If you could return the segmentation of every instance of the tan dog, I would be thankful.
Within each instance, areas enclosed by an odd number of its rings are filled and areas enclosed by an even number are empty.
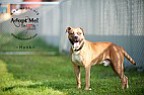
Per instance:
[[[90,85],[90,70],[92,65],[98,64],[104,61],[109,61],[111,66],[112,66],[113,70],[114,70],[121,80],[122,84],[122,88],[128,88],[128,79],[124,74],[124,66],[123,68],[124,57],[126,57],[131,63],[135,65],[136,64],[135,62],[127,53],[122,47],[118,46],[117,45],[110,42],[92,42],[85,40],[84,36],[84,32],[82,28],[76,28],[68,27],[66,30],[67,33],[68,31],[68,37],[72,45],[71,50],[71,59],[73,64],[76,77],[77,85],[78,88],[81,88],[81,81],[80,66],[84,66],[85,70],[85,90],[91,90]]]

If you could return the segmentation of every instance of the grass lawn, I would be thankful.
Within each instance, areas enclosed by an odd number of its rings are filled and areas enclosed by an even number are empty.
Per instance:
[[[133,70],[125,72],[125,73],[129,78],[129,89],[123,90],[121,88],[121,83],[119,79],[110,67],[104,67],[100,65],[92,67],[91,74],[91,83],[92,91],[86,91],[84,90],[85,78],[84,73],[84,69],[80,70],[82,71],[82,89],[80,90],[76,89],[76,85],[75,78],[73,71],[72,65],[70,61],[70,57],[65,55],[55,54],[57,55],[36,54],[38,55],[0,55],[0,95],[143,95],[144,91],[144,73],[139,73]],[[49,51],[55,50],[56,49],[48,50],[46,48],[51,48],[48,46],[41,45],[40,50],[44,52]]]

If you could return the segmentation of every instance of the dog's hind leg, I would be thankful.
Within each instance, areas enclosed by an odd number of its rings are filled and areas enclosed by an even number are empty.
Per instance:
[[[111,59],[112,63],[111,65],[113,69],[114,70],[121,80],[122,84],[122,89],[128,88],[128,79],[124,74],[124,69],[123,65],[124,57],[122,53],[118,52],[119,53],[115,53],[112,57],[112,61]]]
[[[90,72],[91,66],[87,66],[89,67],[85,67],[85,90],[92,90],[90,87]]]

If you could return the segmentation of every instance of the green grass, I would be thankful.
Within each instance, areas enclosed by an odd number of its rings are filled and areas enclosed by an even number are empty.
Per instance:
[[[82,89],[80,90],[76,89],[75,80],[72,65],[69,59],[69,57],[57,55],[56,56],[36,55],[23,55],[17,56],[19,55],[12,56],[6,55],[8,56],[0,56],[1,59],[0,64],[0,95],[62,95],[66,94],[71,95],[109,95],[107,94],[114,95],[142,95],[143,92],[144,94],[144,74],[132,71],[130,72],[125,72],[126,74],[129,78],[129,89],[123,90],[122,91],[120,81],[119,79],[113,72],[110,67],[96,66],[93,67],[91,73],[91,86],[93,90],[91,91],[84,91],[84,69],[82,69]]]
[[[7,65],[4,61],[0,61],[0,68],[1,66],[0,73],[1,77],[0,78],[0,95],[18,95],[16,94],[25,95],[59,95],[63,95],[64,93],[58,90],[54,89],[50,86],[47,85],[49,84],[45,84],[51,82],[52,85],[52,81],[48,81],[50,80],[53,80],[54,77],[59,75],[50,75],[49,70],[45,68],[46,64],[44,66],[43,61],[36,61],[38,60],[33,61],[32,62],[33,58],[42,59],[37,57],[36,56],[32,58],[28,58],[31,56],[7,56],[6,60],[8,60]],[[26,60],[30,60],[28,62],[24,61]],[[5,56],[4,59],[5,61]],[[50,72],[52,72],[51,70]],[[52,68],[51,69],[52,71]]]
[[[84,88],[85,80],[84,69],[81,69],[82,75],[82,89],[78,90],[76,87],[75,77],[73,71],[72,65],[70,61],[70,57],[68,56],[57,54],[52,56],[48,55],[36,54],[38,55],[0,55],[0,95],[143,95],[144,91],[144,73],[139,73],[133,70],[125,72],[125,73],[129,78],[129,89],[123,90],[121,88],[121,83],[119,79],[110,67],[104,67],[100,65],[92,67],[91,74],[91,83],[92,91],[85,91]],[[52,47],[48,46],[42,41],[40,46],[39,44],[39,50],[43,52],[52,51],[57,51],[55,47],[54,50]],[[37,44],[34,40],[33,44],[38,45],[39,43]],[[42,40],[37,40],[38,42]]]

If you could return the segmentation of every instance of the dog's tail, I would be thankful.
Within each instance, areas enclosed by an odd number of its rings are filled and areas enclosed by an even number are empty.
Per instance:
[[[134,65],[136,65],[136,63],[127,52],[123,49],[122,48],[122,52],[127,59]]]

